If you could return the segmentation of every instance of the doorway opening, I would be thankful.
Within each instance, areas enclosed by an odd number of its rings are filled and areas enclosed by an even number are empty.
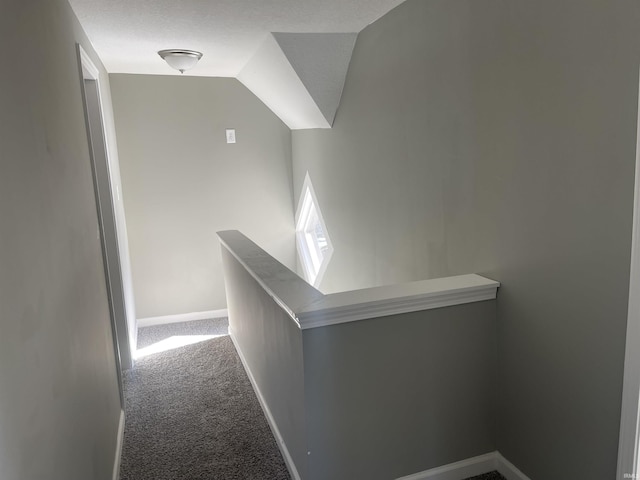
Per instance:
[[[135,313],[131,314],[133,307],[132,288],[125,285],[121,259],[123,248],[126,243],[126,230],[118,226],[124,223],[114,201],[114,197],[120,199],[120,192],[113,189],[109,145],[104,120],[101,97],[99,71],[81,46],[77,44],[77,50],[84,110],[100,235],[110,313],[117,373],[122,407],[124,410],[124,395],[122,379],[122,371],[132,368],[136,336]],[[128,261],[127,250],[125,250],[125,261]]]

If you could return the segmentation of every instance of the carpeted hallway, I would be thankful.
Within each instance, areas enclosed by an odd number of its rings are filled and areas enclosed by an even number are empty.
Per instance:
[[[149,355],[138,360],[135,369],[125,373],[126,421],[120,480],[288,480],[290,477],[266,420],[230,338],[226,336],[228,329],[226,319],[219,319],[143,328],[139,329],[138,348],[142,349],[165,343],[172,339],[209,335],[218,337],[174,349]],[[494,472],[468,480],[505,480]]]
[[[136,368],[125,375],[126,421],[121,468],[121,480],[260,480],[265,479],[284,480],[290,477],[263,413],[229,337],[222,336],[205,341],[145,357],[137,361]],[[226,325],[218,320],[144,328],[140,329],[138,346],[144,347],[176,335],[218,335],[226,333]]]

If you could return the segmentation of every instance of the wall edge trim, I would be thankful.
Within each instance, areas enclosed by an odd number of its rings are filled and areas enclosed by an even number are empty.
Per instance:
[[[479,475],[495,470],[496,460],[496,451],[466,459],[413,474],[397,478],[396,480],[460,480]]]
[[[490,472],[496,470],[508,480],[531,480],[526,476],[520,470],[502,456],[498,450],[485,454],[444,465],[420,472],[398,478],[395,480],[460,480]]]
[[[258,386],[240,347],[230,327],[229,335],[241,361],[267,420],[267,422],[274,436],[279,449],[282,455],[288,470],[294,480],[301,480],[301,479],[294,462],[281,434],[270,410]]]
[[[374,318],[408,313],[497,299],[498,281],[486,284],[457,290],[452,290],[425,294],[412,297],[401,297],[394,299],[388,299],[372,302],[356,303],[335,308],[329,308],[322,310],[298,313],[297,318],[301,329],[308,329]]]
[[[120,476],[120,470],[122,454],[124,436],[125,420],[125,413],[123,409],[120,409],[120,414],[118,430],[117,434],[116,449],[114,460],[113,470],[113,474],[112,476],[113,480],[119,480]]]

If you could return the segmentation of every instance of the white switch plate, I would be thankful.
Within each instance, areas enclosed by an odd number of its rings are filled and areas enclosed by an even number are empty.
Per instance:
[[[235,129],[226,129],[226,140],[228,144],[235,143],[236,143],[236,138]]]

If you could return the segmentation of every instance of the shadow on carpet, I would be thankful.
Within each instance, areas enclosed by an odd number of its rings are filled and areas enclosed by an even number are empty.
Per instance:
[[[237,480],[289,480],[290,477],[266,420],[237,354],[229,337],[225,336],[143,358],[138,361],[135,369],[125,373],[126,421],[121,468],[121,480]]]

